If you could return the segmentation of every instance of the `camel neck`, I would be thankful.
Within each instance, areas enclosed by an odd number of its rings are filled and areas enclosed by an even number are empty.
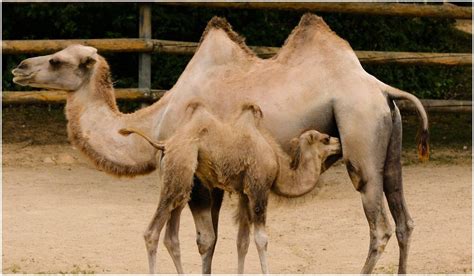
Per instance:
[[[114,92],[107,63],[101,57],[88,82],[82,88],[67,95],[66,114],[68,121],[68,136],[72,144],[92,160],[96,167],[114,175],[126,175],[130,176],[149,173],[155,169],[155,149],[142,139],[134,136],[124,137],[117,132],[122,128],[131,127],[138,127],[148,133],[150,124],[147,116],[153,115],[150,111],[140,116],[128,116],[119,111],[115,102]]]
[[[99,56],[98,60],[90,76],[85,81],[84,85],[78,90],[72,93],[68,94],[68,105],[73,106],[100,106],[109,109],[111,113],[121,114],[117,106],[116,101],[115,94],[111,77],[109,66],[103,57]]]
[[[312,191],[316,185],[321,173],[321,164],[318,159],[311,155],[306,155],[299,152],[300,156],[299,165],[295,168],[291,168],[289,156],[281,150],[277,148],[277,155],[279,159],[279,173],[277,179],[272,187],[272,191],[279,195],[289,198],[300,197]]]
[[[103,57],[99,56],[97,64],[93,74],[91,84],[95,87],[93,87],[95,94],[103,100],[113,112],[119,112],[116,102],[115,94],[114,90],[109,66]]]

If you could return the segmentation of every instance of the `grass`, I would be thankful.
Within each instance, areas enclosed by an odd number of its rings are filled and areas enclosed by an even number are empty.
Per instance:
[[[22,273],[21,271],[21,267],[17,264],[13,264],[8,267],[4,269],[4,272],[9,273],[7,272],[16,273],[14,274],[18,273]]]

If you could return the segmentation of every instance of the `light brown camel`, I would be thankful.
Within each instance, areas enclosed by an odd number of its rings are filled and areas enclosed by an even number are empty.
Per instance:
[[[304,129],[313,129],[340,138],[343,158],[355,189],[360,192],[370,231],[369,253],[361,272],[371,273],[392,232],[383,204],[384,193],[395,222],[398,242],[400,250],[399,273],[405,273],[413,222],[408,212],[403,193],[401,159],[401,117],[393,99],[408,99],[414,103],[422,121],[418,144],[420,158],[428,158],[428,119],[420,101],[412,95],[387,85],[365,72],[348,43],[332,32],[322,19],[306,13],[275,57],[264,60],[257,57],[222,18],[214,18],[209,22],[196,53],[175,85],[161,100],[151,106],[132,114],[123,114],[118,111],[106,62],[91,47],[73,46],[54,54],[24,60],[13,72],[17,84],[69,90],[66,110],[70,140],[93,160],[99,168],[116,175],[133,175],[147,173],[155,168],[155,148],[139,137],[126,138],[117,133],[119,129],[132,126],[141,130],[155,140],[163,140],[173,135],[180,122],[187,103],[194,99],[203,99],[210,111],[223,121],[246,101],[257,104],[266,115],[261,124],[277,141],[285,151],[289,153],[291,139],[298,136]],[[201,185],[194,185],[189,204],[196,224],[197,241],[203,262],[203,273],[210,273],[217,234],[218,215],[222,199],[222,192],[215,190],[209,191]],[[179,218],[172,215],[164,240],[175,249],[179,247],[178,237],[172,234],[177,232]],[[329,158],[323,169],[327,168],[338,158]],[[179,261],[179,254],[173,258]]]
[[[259,107],[252,104],[244,104],[241,111],[229,122],[223,122],[207,111],[201,103],[189,103],[185,116],[187,121],[166,142],[155,142],[140,131],[132,129],[123,129],[119,132],[126,135],[136,133],[142,136],[156,148],[165,152],[161,157],[161,167],[162,187],[158,209],[146,232],[145,237],[151,265],[150,271],[155,272],[154,261],[161,230],[173,212],[180,212],[188,202],[192,191],[194,174],[209,189],[216,188],[239,194],[240,198],[238,211],[239,233],[237,240],[238,254],[238,272],[243,274],[245,257],[249,244],[250,225],[254,225],[255,242],[260,258],[262,273],[269,273],[266,259],[267,237],[265,230],[266,208],[270,189],[285,196],[299,196],[293,190],[310,192],[318,181],[322,166],[328,156],[340,153],[340,144],[337,138],[333,138],[313,130],[306,131],[298,138],[294,138],[292,142],[296,145],[295,155],[292,161],[271,136],[258,126],[263,115]]]

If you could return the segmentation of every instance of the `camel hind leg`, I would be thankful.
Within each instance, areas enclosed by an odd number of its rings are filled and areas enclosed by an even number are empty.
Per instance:
[[[193,184],[193,178],[197,163],[197,150],[191,145],[180,145],[179,148],[172,149],[162,160],[162,184],[160,198],[158,207],[150,223],[145,232],[144,237],[148,255],[149,267],[149,272],[155,274],[156,253],[160,234],[165,224],[170,218],[173,212],[177,212],[185,206],[189,200]],[[174,213],[174,219],[180,219],[176,217],[177,213]],[[171,222],[176,225],[177,221]],[[175,252],[174,248],[170,251]],[[171,258],[174,258],[173,253]]]
[[[236,242],[237,246],[238,258],[238,274],[244,274],[244,269],[245,259],[248,251],[250,240],[249,238],[250,234],[250,223],[251,217],[250,219],[249,200],[246,194],[241,194],[239,200],[239,204],[238,211],[236,219],[237,219],[239,225],[237,238]]]
[[[262,273],[264,274],[268,274],[268,267],[266,255],[268,239],[265,229],[266,209],[268,199],[268,195],[257,199],[253,194],[249,195],[243,194],[240,197],[239,204],[238,217],[239,227],[237,239],[238,261],[238,273],[243,275],[244,271],[245,258],[248,251],[250,240],[250,226],[253,222],[254,228],[254,240],[259,255]],[[258,194],[262,196],[262,193]]]
[[[360,192],[364,210],[369,225],[370,241],[368,254],[361,273],[368,274],[372,272],[378,260],[382,254],[388,241],[392,234],[392,229],[384,207],[383,178],[384,178],[383,171],[385,163],[387,149],[392,131],[392,122],[389,110],[372,110],[369,115],[366,110],[351,110],[354,114],[348,113],[347,109],[336,110],[336,119],[340,135],[344,159],[349,175],[356,190]],[[356,125],[350,118],[355,118],[357,114],[358,120]]]
[[[260,261],[261,268],[262,274],[268,274],[267,252],[268,238],[265,227],[266,217],[266,210],[268,198],[268,195],[261,198],[254,198],[250,197],[250,208],[252,216],[252,220],[254,227],[254,240],[258,253]]]
[[[254,227],[254,240],[259,256],[262,274],[268,274],[267,252],[268,238],[265,227],[269,192],[273,181],[269,181],[273,177],[265,178],[269,175],[263,174],[259,174],[266,177],[258,178],[257,176],[255,183],[250,183],[249,182],[247,193],[249,201],[248,204],[249,213]],[[246,181],[251,182],[251,180]]]
[[[384,207],[383,198],[382,184],[381,178],[379,181],[367,182],[361,192],[362,201],[364,210],[370,229],[370,240],[368,256],[362,270],[361,274],[371,274],[378,260],[382,254],[392,234],[392,228],[390,224]]]
[[[398,274],[406,274],[407,262],[411,234],[414,228],[414,224],[407,209],[403,191],[401,159],[402,133],[402,125],[400,113],[396,105],[392,111],[393,128],[384,169],[384,190],[385,196],[388,202],[389,208],[396,224],[396,232],[399,248],[399,263]]]

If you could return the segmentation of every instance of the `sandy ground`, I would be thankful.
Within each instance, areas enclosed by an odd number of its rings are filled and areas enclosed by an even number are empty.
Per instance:
[[[3,272],[38,273],[147,273],[146,254],[142,234],[156,207],[159,191],[156,174],[132,179],[119,179],[98,171],[88,164],[77,151],[67,145],[34,146],[23,144],[3,144]],[[291,202],[275,198],[270,200],[267,227],[269,238],[269,265],[271,273],[358,273],[365,259],[368,247],[368,228],[358,193],[353,189],[343,165],[338,164],[324,174],[317,189],[311,196]],[[471,161],[459,164],[443,165],[430,163],[426,165],[417,164],[404,167],[404,175],[406,199],[416,226],[413,236],[409,261],[409,272],[414,273],[471,273]],[[214,273],[235,273],[237,265],[235,238],[237,230],[233,218],[237,196],[226,196],[221,213],[220,230],[213,266]],[[200,259],[195,242],[194,225],[188,208],[183,211],[180,235],[183,265],[187,273],[199,273],[201,268]],[[376,272],[395,273],[398,265],[398,248],[394,234],[377,266]],[[175,268],[161,241],[158,256],[158,272],[163,273],[175,273]],[[251,243],[246,263],[246,273],[260,273],[259,263],[255,246]]]

